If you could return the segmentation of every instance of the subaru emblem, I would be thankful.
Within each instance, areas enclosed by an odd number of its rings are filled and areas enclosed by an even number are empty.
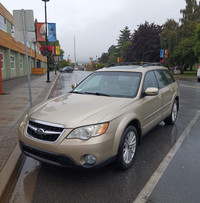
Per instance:
[[[40,128],[38,128],[36,132],[38,133],[36,134],[43,135],[45,133],[44,129]]]

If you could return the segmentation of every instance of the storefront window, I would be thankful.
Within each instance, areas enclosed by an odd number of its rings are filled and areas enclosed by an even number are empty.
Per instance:
[[[10,55],[10,56],[11,69],[14,69],[15,67],[15,59],[14,55]]]
[[[20,69],[23,69],[23,60],[20,56],[19,62],[20,66]]]
[[[7,32],[7,23],[5,22],[7,22],[5,18],[0,14],[0,29],[6,32]]]
[[[3,53],[0,53],[1,55],[1,66],[3,70],[4,68],[4,58]]]

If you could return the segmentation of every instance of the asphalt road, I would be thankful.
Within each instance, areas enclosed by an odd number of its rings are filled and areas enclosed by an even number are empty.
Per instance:
[[[94,170],[74,169],[61,168],[42,164],[30,158],[27,159],[10,202],[32,202],[36,203],[51,202],[74,202],[93,202],[97,203],[100,202],[144,202],[199,202],[200,198],[200,176],[199,172],[200,164],[200,150],[199,146],[200,140],[199,134],[200,130],[200,84],[196,82],[186,81],[179,81],[181,93],[180,109],[176,125],[172,126],[167,126],[162,122],[144,137],[140,146],[133,166],[128,170],[123,172],[116,169],[115,164],[109,165],[103,168]],[[70,91],[72,83],[79,83],[83,78],[87,76],[88,72],[78,72],[71,73],[65,73],[61,74],[59,86],[60,90],[55,94],[61,94]]]

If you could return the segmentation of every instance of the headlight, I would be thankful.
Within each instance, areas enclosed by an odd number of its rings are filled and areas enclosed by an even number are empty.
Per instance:
[[[106,131],[108,127],[108,123],[103,123],[103,124],[87,126],[74,129],[67,137],[68,138],[75,138],[83,140],[87,140],[91,138],[92,137],[98,136],[104,134]]]

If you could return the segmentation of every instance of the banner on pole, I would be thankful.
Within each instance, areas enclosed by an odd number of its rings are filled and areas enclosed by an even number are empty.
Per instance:
[[[56,54],[55,53],[54,49],[54,45],[51,45],[50,47],[52,51],[52,55]]]
[[[164,58],[168,58],[168,54],[169,55],[168,49],[165,49]]]
[[[160,49],[160,58],[164,58],[164,49]]]
[[[54,54],[59,55],[60,55],[60,46],[56,46],[56,53]]]
[[[37,26],[37,41],[44,41],[42,42],[46,41],[46,34],[45,23],[37,23],[36,28]]]
[[[51,42],[56,42],[56,24],[54,23],[48,23],[48,41]]]

